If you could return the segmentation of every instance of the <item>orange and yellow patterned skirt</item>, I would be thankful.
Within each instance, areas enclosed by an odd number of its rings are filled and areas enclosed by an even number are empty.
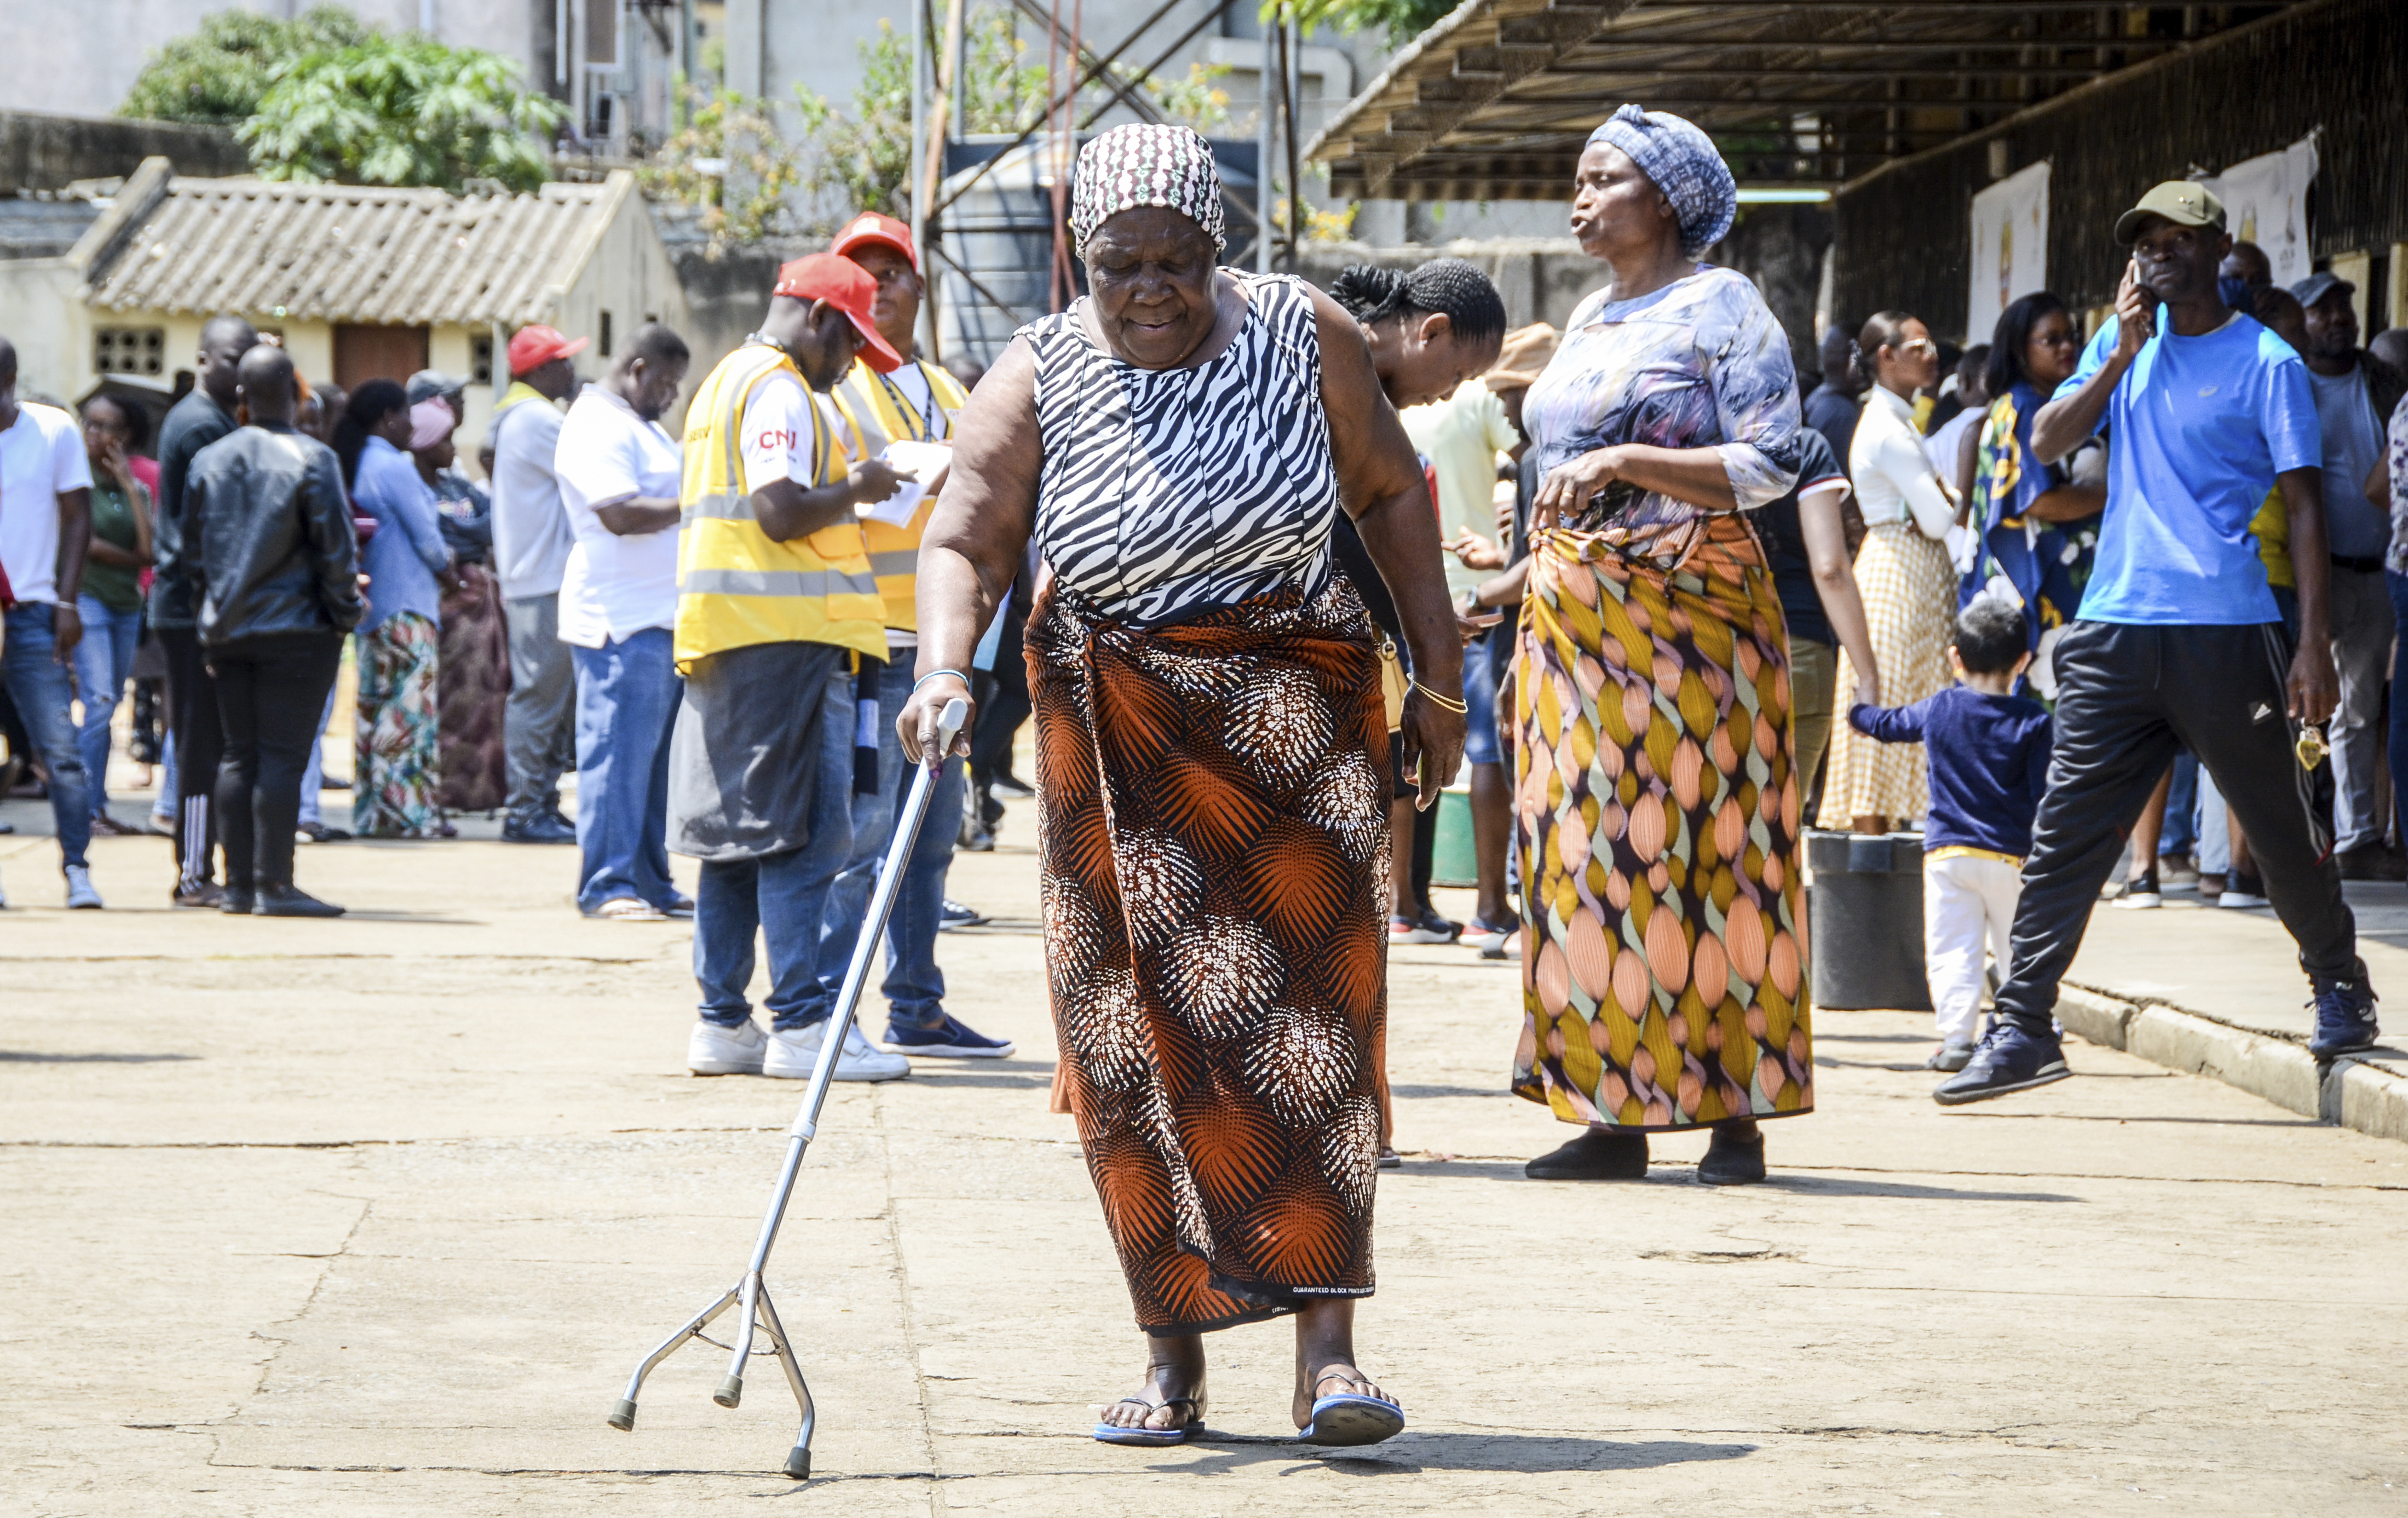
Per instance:
[[[1721,515],[1641,543],[1619,531],[1543,530],[1534,540],[1532,574],[1518,629],[1512,698],[1519,864],[1525,888],[1524,1029],[1515,1057],[1514,1094],[1548,1105],[1560,1120],[1641,1131],[1790,1115],[1812,1110],[1813,1073],[1787,640],[1777,594],[1754,534],[1738,516]]]
[[[1058,1096],[1072,1112],[1141,1327],[1154,1336],[1196,1333],[1296,1310],[1319,1298],[1371,1296],[1373,1201],[1382,1124],[1391,770],[1371,623],[1342,576],[1312,600],[1293,587],[1164,628],[1131,628],[1044,589],[1032,606],[1025,637],[1037,735],[1040,869],[1049,984],[1060,1053]]]

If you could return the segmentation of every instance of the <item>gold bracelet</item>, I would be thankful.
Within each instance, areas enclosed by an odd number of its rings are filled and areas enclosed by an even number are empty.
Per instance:
[[[1459,715],[1468,714],[1468,704],[1460,700],[1452,699],[1438,693],[1425,685],[1416,679],[1411,681],[1412,687],[1443,709]]]

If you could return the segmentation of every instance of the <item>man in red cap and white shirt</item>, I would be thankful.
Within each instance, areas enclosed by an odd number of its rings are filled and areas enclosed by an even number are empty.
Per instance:
[[[808,1077],[824,1045],[835,997],[814,970],[833,883],[852,856],[857,676],[865,661],[886,659],[885,611],[866,551],[858,512],[895,494],[904,477],[881,461],[850,459],[842,419],[823,397],[844,379],[859,351],[882,374],[903,362],[872,318],[877,283],[853,261],[824,252],[783,266],[760,330],[713,369],[689,402],[685,436],[674,659],[687,680],[672,735],[669,766],[669,850],[702,861],[696,901],[695,964],[702,999],[689,1043],[689,1067],[697,1073]],[[908,1074],[907,1060],[874,1049],[850,1028],[834,1069],[837,1080],[882,1081]],[[749,1015],[756,933],[767,944],[773,1030],[766,1035]]]
[[[910,775],[896,724],[913,686],[918,548],[943,476],[940,469],[922,471],[923,495],[906,519],[892,511],[876,513],[863,523],[867,549],[884,606],[889,660],[862,675],[855,699],[878,704],[878,789],[853,796],[853,853],[834,886],[819,954],[818,975],[831,995],[840,986]],[[925,289],[908,226],[894,218],[866,211],[838,233],[831,251],[858,264],[877,283],[871,312],[879,332],[905,361],[885,373],[859,357],[834,394],[862,457],[883,456],[891,445],[951,444],[953,419],[968,399],[959,382],[940,368],[909,358]],[[944,884],[958,830],[953,823],[962,806],[964,760],[946,759],[923,829],[901,883],[890,924],[885,1047],[892,1053],[942,1058],[1004,1058],[1015,1052],[1013,1044],[980,1034],[943,1010],[944,982],[934,953],[944,909]]]
[[[576,829],[559,811],[558,780],[575,763],[573,721],[575,684],[570,649],[559,637],[559,592],[574,539],[553,468],[564,402],[576,388],[571,358],[587,346],[587,338],[570,339],[550,326],[529,325],[513,335],[507,352],[513,381],[496,408],[493,429],[493,523],[494,561],[505,608],[512,687],[504,711],[508,789],[504,840],[529,843],[574,843]]]

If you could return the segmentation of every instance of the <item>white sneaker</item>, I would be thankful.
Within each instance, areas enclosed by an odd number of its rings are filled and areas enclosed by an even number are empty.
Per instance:
[[[715,1076],[762,1073],[768,1038],[762,1029],[749,1019],[732,1029],[698,1019],[689,1038],[688,1067],[695,1074]]]
[[[809,1079],[824,1048],[826,1021],[798,1030],[771,1032],[760,1072],[773,1078]],[[890,1081],[909,1076],[910,1065],[905,1056],[876,1051],[855,1025],[850,1025],[832,1075],[835,1080],[871,1082]]]
[[[104,908],[104,901],[93,885],[87,866],[70,865],[64,867],[66,885],[65,906],[70,909],[99,909]]]

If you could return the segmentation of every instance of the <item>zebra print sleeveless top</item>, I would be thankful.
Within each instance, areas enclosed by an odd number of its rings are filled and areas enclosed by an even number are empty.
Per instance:
[[[1113,619],[1146,626],[1184,620],[1294,584],[1316,595],[1329,576],[1328,542],[1340,500],[1323,402],[1316,317],[1307,285],[1292,277],[1239,275],[1250,302],[1244,323],[1223,354],[1198,367],[1154,371],[1124,364],[1088,339],[1072,308],[1020,329],[1032,344],[1043,461],[1034,531],[1036,545],[1062,585]]]

